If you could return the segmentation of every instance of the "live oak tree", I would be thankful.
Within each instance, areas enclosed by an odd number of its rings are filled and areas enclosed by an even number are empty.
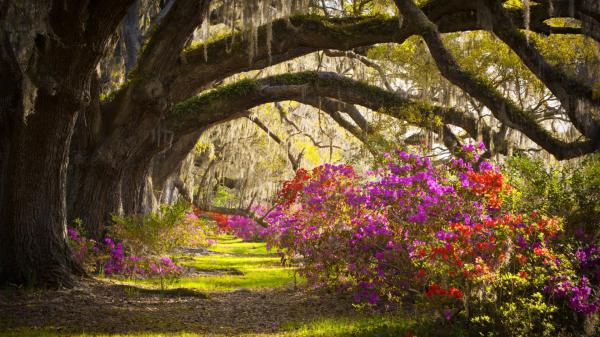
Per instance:
[[[71,259],[64,239],[67,216],[67,181],[69,194],[69,218],[81,217],[91,235],[98,236],[111,213],[142,213],[149,194],[177,170],[204,131],[229,120],[249,116],[249,109],[271,102],[292,101],[320,108],[354,136],[366,140],[371,129],[353,105],[361,106],[437,133],[449,149],[457,148],[463,141],[454,131],[458,126],[472,138],[482,137],[487,143],[502,144],[503,132],[492,130],[483,133],[476,117],[460,108],[437,101],[425,101],[387,85],[379,87],[326,71],[310,71],[231,81],[233,75],[259,69],[323,50],[335,57],[352,57],[375,69],[377,65],[366,58],[369,47],[383,43],[400,44],[416,34],[423,39],[440,74],[478,103],[490,110],[502,127],[518,131],[558,159],[568,159],[597,151],[600,145],[600,96],[594,83],[587,83],[547,60],[528,34],[558,34],[583,35],[596,42],[600,40],[600,7],[595,1],[550,0],[524,4],[494,0],[433,0],[417,5],[411,0],[396,0],[394,4],[378,1],[373,4],[399,12],[399,16],[359,15],[376,9],[367,3],[355,1],[332,7],[300,1],[246,1],[240,9],[231,1],[173,0],[162,3],[144,33],[136,26],[135,12],[144,8],[139,1],[61,1],[41,0],[28,2],[0,0],[1,39],[0,54],[1,95],[0,131],[0,278],[3,282],[69,286],[80,269]],[[578,139],[565,139],[548,128],[482,75],[468,70],[456,60],[441,34],[485,30],[506,45],[559,102],[565,118],[579,133]],[[128,81],[106,94],[106,79],[99,76],[97,68],[113,56],[118,31],[126,45],[124,61]],[[224,36],[207,36],[208,22],[229,26],[234,33]],[[573,18],[579,25],[550,26],[550,18]],[[191,43],[195,34],[203,35],[203,44]],[[144,46],[136,47],[136,34],[143,38]],[[343,16],[346,11],[359,16]]]

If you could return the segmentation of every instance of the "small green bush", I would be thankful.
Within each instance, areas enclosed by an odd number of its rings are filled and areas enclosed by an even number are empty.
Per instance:
[[[199,218],[193,213],[189,204],[185,202],[179,202],[173,205],[162,205],[158,211],[146,215],[124,216],[113,216],[114,225],[109,228],[110,235],[121,240],[136,254],[140,255],[165,254],[177,247],[188,246],[194,247],[208,245],[207,232],[207,226],[203,220]]]
[[[509,158],[506,164],[506,172],[510,183],[513,187],[513,191],[508,198],[508,202],[512,205],[514,211],[527,213],[536,210],[550,217],[560,217],[565,220],[565,234],[590,242],[598,241],[600,237],[600,155],[591,155],[579,163],[561,168],[557,167],[549,167],[542,160],[519,156]]]

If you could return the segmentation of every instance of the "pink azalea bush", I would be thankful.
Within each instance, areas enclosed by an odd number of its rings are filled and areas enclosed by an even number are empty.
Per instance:
[[[244,216],[238,216],[236,215],[227,217],[227,224],[228,232],[233,234],[236,236],[241,238],[245,241],[255,241],[263,239],[268,234],[268,229],[254,221],[254,220]],[[256,206],[251,209],[251,211],[258,216],[264,216],[268,211],[266,207],[260,206]]]

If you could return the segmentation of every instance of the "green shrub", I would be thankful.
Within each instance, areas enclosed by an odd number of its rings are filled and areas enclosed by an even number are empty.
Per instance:
[[[565,232],[571,237],[575,236],[580,237],[585,233],[587,242],[597,241],[600,236],[600,155],[591,155],[579,163],[566,166],[562,168],[555,166],[550,167],[541,160],[518,156],[509,158],[506,164],[506,172],[513,187],[513,191],[508,198],[508,203],[512,205],[514,211],[527,213],[536,210],[547,216],[562,217],[565,222]]]
[[[114,225],[109,228],[109,232],[111,236],[123,241],[136,255],[163,254],[170,252],[173,248],[185,246],[200,246],[208,244],[206,224],[193,213],[189,204],[185,202],[179,202],[173,205],[162,205],[158,211],[145,215],[126,216],[122,217],[118,216],[113,216]]]

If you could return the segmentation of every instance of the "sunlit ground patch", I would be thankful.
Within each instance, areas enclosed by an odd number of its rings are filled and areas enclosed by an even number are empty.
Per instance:
[[[199,273],[211,274],[191,277],[183,277],[175,283],[168,285],[172,287],[189,288],[207,292],[230,291],[242,289],[254,289],[275,288],[285,286],[292,286],[303,283],[302,279],[297,276],[293,268],[282,266],[280,259],[276,254],[267,251],[265,242],[244,242],[240,239],[230,236],[217,237],[217,244],[212,246],[209,250],[212,254],[190,257],[180,257],[181,265]],[[149,287],[160,287],[160,279],[149,279],[145,280],[130,280],[123,283]]]

